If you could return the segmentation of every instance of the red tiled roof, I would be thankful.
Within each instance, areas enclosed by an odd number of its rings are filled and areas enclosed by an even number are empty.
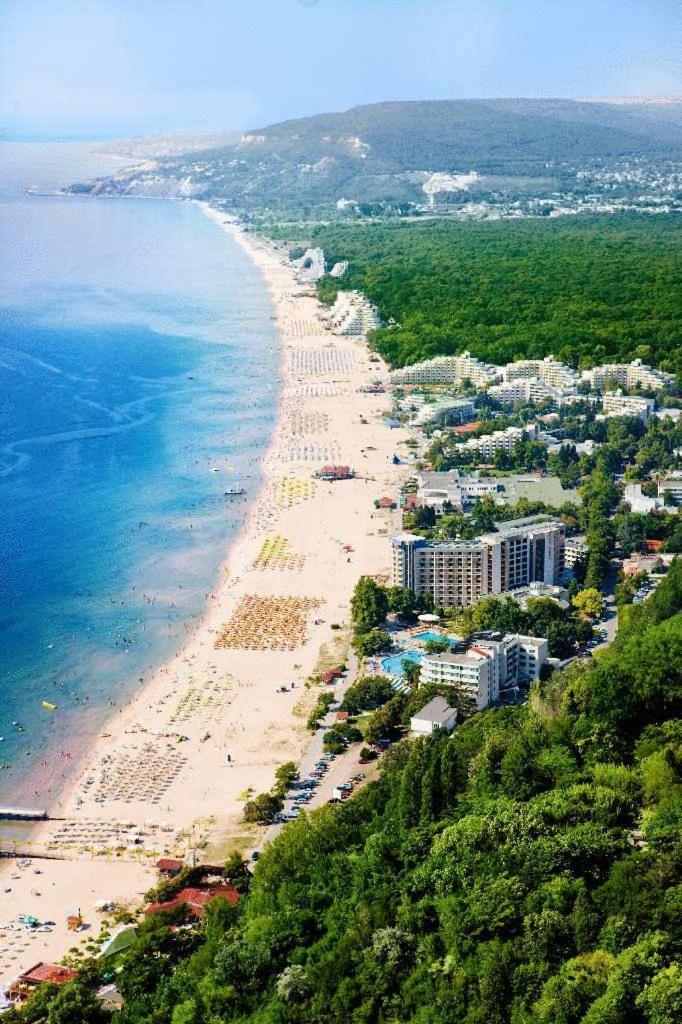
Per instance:
[[[156,869],[162,871],[180,871],[183,866],[183,861],[178,859],[170,858],[160,858],[155,865]]]
[[[190,911],[194,916],[201,916],[204,906],[216,898],[225,898],[233,907],[238,901],[239,895],[231,884],[212,886],[207,888],[189,887],[182,888],[171,900],[160,903],[151,903],[144,913],[148,915],[163,910],[173,909],[185,903]]]
[[[26,983],[37,984],[45,982],[51,982],[60,985],[78,976],[76,970],[58,965],[40,962],[22,974],[19,980]]]

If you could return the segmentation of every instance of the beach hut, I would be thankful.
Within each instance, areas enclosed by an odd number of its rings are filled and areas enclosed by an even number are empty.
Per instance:
[[[60,965],[43,962],[38,962],[26,971],[22,973],[10,987],[8,994],[11,999],[20,1000],[26,997],[36,988],[46,982],[59,986],[64,984],[77,976],[77,971]]]
[[[199,918],[203,915],[204,907],[215,898],[224,898],[232,907],[238,902],[239,894],[230,883],[203,888],[197,887],[186,887],[182,889],[171,899],[162,903],[152,903],[145,910],[145,916],[161,911],[172,909],[185,905],[190,916]]]
[[[174,877],[179,874],[183,867],[183,861],[175,858],[160,858],[155,865],[156,870],[162,875],[169,878]]]

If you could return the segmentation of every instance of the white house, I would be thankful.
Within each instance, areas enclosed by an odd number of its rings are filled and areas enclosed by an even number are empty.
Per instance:
[[[450,731],[455,727],[457,716],[457,711],[449,706],[443,697],[436,696],[411,718],[410,723],[411,731],[421,734],[430,734],[440,729]]]

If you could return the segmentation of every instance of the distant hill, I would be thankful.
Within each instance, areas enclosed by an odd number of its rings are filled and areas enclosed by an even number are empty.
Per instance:
[[[605,103],[564,100],[501,99],[497,100],[454,100],[380,103],[288,121],[246,132],[234,143],[198,153],[162,157],[149,166],[126,172],[96,186],[97,192],[187,195],[223,202],[241,210],[314,208],[344,200],[366,203],[377,201],[416,202],[424,199],[423,183],[435,172],[457,174],[475,170],[480,177],[527,179],[548,178],[591,162],[611,162],[633,157],[655,160],[682,159],[682,102]]]

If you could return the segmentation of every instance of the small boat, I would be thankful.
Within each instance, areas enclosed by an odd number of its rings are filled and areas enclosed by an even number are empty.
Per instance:
[[[57,706],[54,704],[50,702],[44,700],[42,701],[42,705],[45,709],[52,710],[56,710]]]
[[[224,491],[224,496],[235,496],[242,495],[246,493],[245,488],[239,485],[233,486]]]

